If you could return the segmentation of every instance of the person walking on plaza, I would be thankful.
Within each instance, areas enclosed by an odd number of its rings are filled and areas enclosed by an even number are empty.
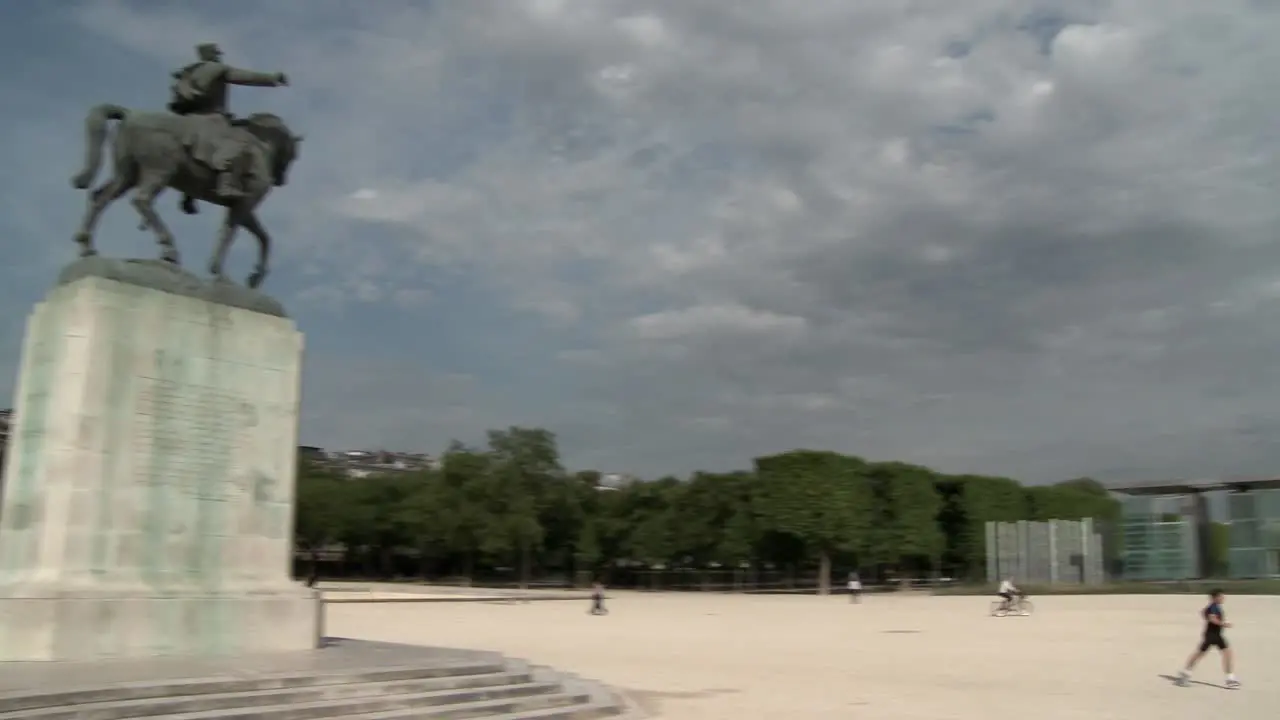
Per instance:
[[[850,602],[856,604],[861,602],[861,598],[863,587],[858,572],[850,572],[847,585],[850,597]]]
[[[1230,623],[1225,621],[1225,615],[1222,607],[1225,597],[1222,590],[1216,588],[1210,592],[1210,602],[1201,613],[1205,621],[1205,625],[1200,644],[1187,660],[1185,667],[1178,675],[1179,685],[1186,685],[1196,664],[1206,655],[1211,648],[1218,648],[1222,658],[1222,666],[1226,676],[1226,687],[1233,689],[1238,688],[1240,684],[1233,672],[1233,653],[1224,635],[1224,630],[1231,627]]]
[[[590,615],[607,615],[608,611],[605,607],[604,603],[605,597],[603,584],[598,581],[593,583],[592,594],[592,603],[590,611]]]

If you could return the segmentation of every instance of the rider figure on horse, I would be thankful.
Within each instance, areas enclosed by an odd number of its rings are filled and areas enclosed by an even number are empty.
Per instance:
[[[207,43],[196,46],[197,61],[172,73],[171,98],[167,108],[173,113],[199,120],[197,132],[189,140],[196,159],[206,163],[217,173],[216,193],[219,197],[230,199],[242,197],[245,193],[241,178],[248,170],[249,159],[246,136],[233,125],[233,117],[227,110],[230,85],[268,87],[286,86],[289,82],[283,73],[263,73],[239,69],[222,62],[222,51],[216,44]],[[194,199],[186,194],[181,203],[182,211],[190,215],[197,212]],[[208,151],[201,147],[206,142],[209,146]]]

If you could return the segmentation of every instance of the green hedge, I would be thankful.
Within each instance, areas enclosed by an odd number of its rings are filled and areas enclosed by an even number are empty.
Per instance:
[[[1229,594],[1252,595],[1280,595],[1280,580],[1197,580],[1165,583],[1118,582],[1090,586],[1068,585],[1046,586],[1031,585],[1021,587],[1031,596],[1056,595],[1159,594],[1207,594],[1211,589],[1218,588]],[[996,595],[997,585],[956,585],[935,588],[932,594],[963,596]]]

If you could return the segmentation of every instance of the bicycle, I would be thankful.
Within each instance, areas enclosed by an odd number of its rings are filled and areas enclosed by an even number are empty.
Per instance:
[[[1019,616],[1030,616],[1034,611],[1034,606],[1025,594],[1020,594],[1011,601],[1007,602],[1003,600],[999,601],[993,601],[991,604],[990,615],[997,617],[1005,617],[1010,615]]]

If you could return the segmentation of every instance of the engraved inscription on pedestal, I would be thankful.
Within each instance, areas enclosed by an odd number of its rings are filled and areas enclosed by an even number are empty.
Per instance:
[[[228,522],[242,492],[236,485],[245,412],[252,403],[227,385],[236,377],[228,362],[217,358],[175,358],[163,350],[157,350],[154,378],[143,378],[135,418],[141,458],[140,473],[148,489],[142,500],[147,551],[143,564],[153,581],[170,583],[199,580],[202,586],[211,587],[221,583],[225,539],[237,532]]]

